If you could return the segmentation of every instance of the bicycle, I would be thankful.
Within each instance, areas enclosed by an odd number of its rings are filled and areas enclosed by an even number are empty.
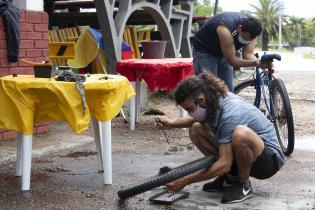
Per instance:
[[[263,112],[273,124],[275,128],[279,144],[284,154],[288,156],[293,152],[294,148],[294,125],[291,105],[287,91],[283,81],[273,75],[274,70],[270,64],[268,69],[261,69],[257,67],[252,75],[252,78],[248,78],[240,83],[234,87],[234,93],[240,96],[249,102],[252,103]],[[274,59],[281,61],[281,56],[278,54],[265,54],[261,56],[261,61],[271,64]]]

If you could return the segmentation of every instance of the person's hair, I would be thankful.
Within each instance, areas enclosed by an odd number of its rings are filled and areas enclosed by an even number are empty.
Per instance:
[[[244,19],[243,18],[240,22],[241,27],[242,25],[242,31],[244,32],[248,32],[250,34],[251,38],[254,38],[261,34],[262,29],[262,25],[261,22],[257,19],[253,17],[249,17]]]
[[[228,88],[223,81],[217,78],[213,75],[205,72],[199,75],[191,77],[182,81],[178,86],[175,93],[175,100],[177,105],[181,105],[185,100],[189,98],[195,101],[200,93],[205,94],[207,109],[207,121],[209,124],[211,126],[215,118],[216,112],[219,106],[219,98],[226,95],[228,91]]]

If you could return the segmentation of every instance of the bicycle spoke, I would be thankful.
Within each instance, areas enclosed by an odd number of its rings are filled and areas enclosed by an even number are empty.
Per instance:
[[[285,109],[281,96],[278,90],[276,88],[274,91],[274,113],[277,129],[278,127],[278,131],[279,137],[283,147],[286,148],[288,147],[288,130],[287,121],[285,113],[286,113],[284,109]]]

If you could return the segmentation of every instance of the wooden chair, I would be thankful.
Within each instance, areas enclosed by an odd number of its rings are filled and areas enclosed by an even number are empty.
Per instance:
[[[51,60],[54,65],[62,66],[67,65],[67,60],[69,59],[73,59],[75,56],[75,42],[71,41],[73,42],[49,42],[48,45],[48,52],[49,60]]]
[[[137,36],[136,31],[134,27],[127,26],[124,31],[123,36],[123,40],[132,48],[133,52],[133,58],[140,58],[140,53],[139,48],[137,42]]]
[[[136,30],[136,28],[132,26],[126,26],[126,27],[123,34],[123,40],[129,45],[130,45],[133,51],[133,58],[141,58],[141,53],[139,47],[141,45],[141,41],[147,40],[151,40],[151,33],[152,29],[144,29]]]
[[[139,29],[141,30],[137,30],[137,41],[139,42],[143,41],[147,41],[151,40],[151,35],[152,29]]]
[[[75,41],[77,40],[80,35],[80,30],[76,27],[69,27],[71,28],[66,28],[60,29],[54,28],[51,30],[49,30],[49,58],[53,63],[55,65],[59,66],[63,66],[67,65],[67,59],[71,59],[74,58],[74,52],[75,54],[74,47]]]

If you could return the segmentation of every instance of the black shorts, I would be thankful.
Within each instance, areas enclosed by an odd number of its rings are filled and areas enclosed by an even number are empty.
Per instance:
[[[266,145],[262,153],[256,160],[253,164],[251,169],[250,176],[259,179],[266,179],[272,177],[279,169],[276,154],[273,153]],[[230,173],[231,175],[236,176],[238,175],[238,171],[237,166],[235,160],[234,160]]]

